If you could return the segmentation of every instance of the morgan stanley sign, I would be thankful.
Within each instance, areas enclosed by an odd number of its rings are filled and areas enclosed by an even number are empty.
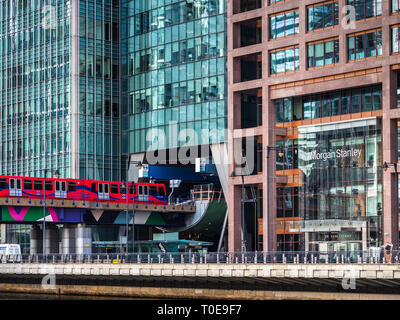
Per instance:
[[[338,149],[335,151],[327,152],[323,152],[319,153],[315,151],[310,152],[306,153],[305,158],[306,161],[315,160],[321,160],[325,161],[328,159],[335,159],[351,157],[354,158],[359,158],[361,155],[362,150],[360,149],[356,149],[350,148],[352,149]]]

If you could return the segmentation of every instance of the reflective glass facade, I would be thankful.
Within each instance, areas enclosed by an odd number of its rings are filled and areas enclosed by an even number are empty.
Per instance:
[[[120,80],[120,8],[119,1],[103,0],[79,0],[79,7],[79,146],[79,177],[83,179],[120,180],[120,107],[121,103]]]
[[[319,94],[280,99],[275,100],[276,114],[276,122],[278,123],[302,120],[306,120],[352,113],[356,113],[382,109],[382,85],[364,87],[341,90]]]
[[[26,1],[6,0],[0,2],[0,98],[1,102],[0,127],[1,154],[0,159],[0,173],[5,174],[32,176],[42,176],[44,168],[53,170],[58,169],[61,176],[69,177],[70,173],[70,88],[70,0],[49,1],[37,0]]]
[[[178,141],[177,134],[186,128],[197,134],[197,140],[192,144],[206,144],[225,141],[224,134],[216,135],[201,135],[201,129],[215,129],[223,131],[227,126],[226,119],[226,0],[203,0],[185,1],[173,0],[161,1],[123,1],[123,42],[127,44],[122,50],[122,63],[124,82],[124,91],[127,97],[125,114],[123,125],[123,153],[136,153],[148,150],[173,148],[185,145],[187,141]],[[157,132],[158,138],[154,138],[153,132]]]
[[[360,250],[369,246],[381,246],[382,210],[381,129],[380,121],[376,118],[364,119],[319,125],[299,127],[299,166],[302,183],[299,189],[299,214],[304,220],[304,232],[308,232],[309,250],[319,250],[318,243],[329,244],[332,249],[334,244],[349,245],[346,250]],[[308,221],[314,221],[319,223],[314,225]]]
[[[339,3],[336,1],[330,1],[323,4],[318,4],[311,6],[307,8],[307,27],[309,31],[325,28],[331,27],[335,25],[338,25],[339,21]]]

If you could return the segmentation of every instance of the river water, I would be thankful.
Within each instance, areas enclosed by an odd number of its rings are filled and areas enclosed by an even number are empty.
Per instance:
[[[96,296],[74,295],[60,295],[38,294],[12,293],[6,293],[0,292],[0,300],[163,300],[161,299],[155,299],[145,298],[143,299],[127,297],[112,297]]]

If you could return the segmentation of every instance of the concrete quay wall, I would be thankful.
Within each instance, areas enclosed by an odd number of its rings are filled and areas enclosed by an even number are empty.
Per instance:
[[[114,276],[166,277],[196,277],[241,278],[245,277],[258,278],[332,278],[341,279],[344,277],[350,277],[356,279],[400,279],[400,265],[390,264],[100,264],[94,263],[72,264],[45,264],[35,263],[27,264],[10,263],[6,264],[0,264],[0,275],[43,275],[52,274],[59,275]]]

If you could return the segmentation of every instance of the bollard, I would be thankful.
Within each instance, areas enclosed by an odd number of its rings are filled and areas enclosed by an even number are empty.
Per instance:
[[[204,258],[204,263],[207,264],[207,253]]]
[[[150,263],[153,263],[153,258],[151,258],[150,261]]]
[[[181,253],[181,263],[184,263],[183,253],[182,255]]]
[[[266,259],[267,261],[266,256],[266,255],[263,251],[263,263],[266,264]]]
[[[258,256],[256,252],[255,254],[254,261],[255,264],[257,264],[257,260]]]
[[[282,263],[286,263],[286,259],[285,254],[283,254],[282,259]]]
[[[235,257],[235,262],[237,265],[238,261],[238,257]]]
[[[148,262],[149,264],[151,259],[150,258],[150,254],[148,254]]]
[[[174,258],[172,256],[171,260],[171,264],[174,264]]]
[[[219,263],[219,253],[217,253],[217,260],[216,261],[218,265]]]
[[[296,258],[297,263],[299,263],[299,253],[298,255],[297,253]]]
[[[174,263],[172,261],[172,254],[170,254],[170,263]]]
[[[314,257],[312,253],[311,255],[311,263],[313,263],[314,259]]]

